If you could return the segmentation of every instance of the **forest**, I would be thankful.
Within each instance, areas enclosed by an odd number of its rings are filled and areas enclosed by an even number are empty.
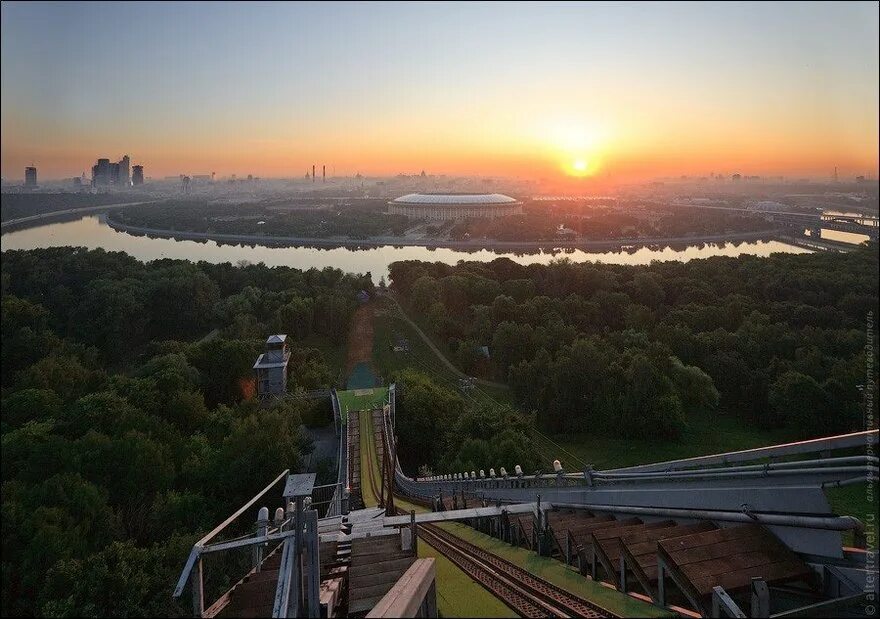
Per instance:
[[[210,204],[204,200],[179,201],[171,200],[159,204],[130,207],[113,215],[114,219],[124,224],[155,229],[204,232],[224,234],[262,235],[314,238],[338,237],[356,239],[385,235],[402,235],[411,224],[406,216],[385,214],[385,200],[371,200],[340,206],[332,199],[315,198],[301,203],[281,203],[277,201],[249,204]]]
[[[550,264],[522,266],[506,258],[486,263],[461,261],[457,265],[404,261],[391,265],[392,290],[463,371],[508,383],[520,408],[535,415],[539,428],[556,433],[585,432],[613,437],[678,439],[693,416],[711,414],[730,416],[765,429],[781,429],[794,440],[863,428],[862,394],[865,387],[867,321],[878,312],[878,259],[876,244],[847,253],[775,254],[767,258],[748,256],[630,266],[555,261]],[[485,363],[483,347],[488,347],[491,363]]]
[[[626,202],[626,209],[604,205],[578,205],[526,201],[523,214],[491,219],[479,218],[440,222],[428,222],[422,232],[430,238],[446,238],[459,241],[481,239],[504,241],[559,241],[559,225],[576,234],[578,238],[589,241],[641,238],[681,237],[764,231],[773,228],[772,224],[753,214]],[[165,230],[268,236],[362,239],[378,236],[402,236],[408,229],[423,223],[405,216],[388,214],[384,200],[378,199],[339,204],[333,199],[316,197],[295,202],[271,201],[249,204],[215,204],[202,200],[168,200],[161,203],[129,207],[112,214],[113,219],[126,225]]]
[[[643,203],[637,200],[624,202],[624,207],[587,203],[525,202],[522,214],[492,219],[472,219],[457,221],[449,233],[450,238],[457,240],[484,238],[505,241],[559,240],[559,225],[576,234],[579,239],[593,241],[623,239],[677,237],[765,231],[774,227],[762,218],[750,214],[707,209],[692,209]]]
[[[346,334],[359,290],[373,287],[368,277],[348,275],[333,269],[302,271],[290,268],[161,260],[144,264],[122,253],[67,248],[4,252],[2,264],[2,604],[9,614],[31,616],[188,616],[189,603],[177,604],[169,595],[192,543],[286,468],[296,473],[313,448],[301,425],[324,425],[326,411],[288,401],[262,409],[253,399],[252,365],[267,333],[291,333],[296,373],[291,376],[294,390],[327,387],[336,375],[321,351],[301,344],[305,339],[330,340]]]
[[[398,455],[405,470],[410,474],[427,475],[450,472],[473,471],[504,465],[511,469],[519,463],[526,471],[533,472],[540,466],[540,459],[530,439],[534,419],[511,408],[468,400],[462,393],[447,386],[424,372],[411,369],[405,369],[394,373],[392,380],[397,386],[397,411]]]

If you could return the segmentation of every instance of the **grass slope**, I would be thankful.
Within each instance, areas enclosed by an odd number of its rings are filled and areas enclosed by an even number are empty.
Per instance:
[[[391,300],[379,299],[375,316],[374,331],[373,358],[377,370],[386,381],[394,372],[409,368],[424,372],[443,385],[458,389],[459,377],[446,367],[409,324],[399,316],[399,311]],[[500,389],[481,385],[470,394],[477,399],[483,399],[487,396],[499,403],[512,405],[512,397],[509,389]],[[394,352],[393,347],[400,337],[408,340],[409,352]]]
[[[437,600],[439,613],[443,617],[517,617],[516,613],[447,559],[435,549],[423,541],[418,547],[419,558],[431,557],[435,559]],[[375,479],[381,478],[375,446],[372,440],[373,430],[372,420],[370,414],[361,414],[361,485],[365,507],[376,507],[378,501],[370,483],[370,468]],[[423,510],[404,503],[401,507]]]

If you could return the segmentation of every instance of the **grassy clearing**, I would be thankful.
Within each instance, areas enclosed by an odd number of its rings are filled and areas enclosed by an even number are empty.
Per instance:
[[[369,410],[383,406],[387,398],[387,388],[380,387],[367,390],[353,390],[337,391],[337,394],[343,419],[347,418],[348,411]]]
[[[387,382],[391,374],[404,369],[411,368],[429,374],[439,383],[457,390],[460,377],[446,367],[409,324],[399,316],[398,311],[393,302],[380,298],[375,317],[374,330],[373,360],[377,370]],[[480,385],[470,395],[478,401],[494,400],[499,403],[512,404],[512,397],[509,390]],[[394,352],[393,347],[399,338],[405,338],[409,345],[409,352]]]
[[[719,412],[714,414],[688,419],[688,428],[679,441],[666,441],[626,439],[619,439],[585,433],[577,434],[551,435],[551,438],[566,450],[598,469],[615,468],[759,447],[788,441],[784,432],[763,430],[749,425],[745,422]]]
[[[836,514],[853,516],[865,523],[876,517],[878,510],[878,495],[875,487],[869,496],[868,482],[835,488],[829,488],[824,491],[832,509]],[[843,544],[851,547],[854,541],[852,532],[846,531],[843,535]]]

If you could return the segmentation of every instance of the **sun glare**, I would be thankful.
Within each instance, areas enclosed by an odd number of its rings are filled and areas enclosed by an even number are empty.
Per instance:
[[[585,122],[581,119],[569,119],[565,122],[561,121],[549,128],[546,134],[548,144],[558,159],[561,170],[567,176],[581,178],[593,176],[599,171],[601,156],[606,140],[606,131],[597,124]]]
[[[598,170],[598,159],[594,157],[587,158],[583,157],[577,157],[572,160],[568,160],[564,166],[566,175],[583,178],[594,175]]]

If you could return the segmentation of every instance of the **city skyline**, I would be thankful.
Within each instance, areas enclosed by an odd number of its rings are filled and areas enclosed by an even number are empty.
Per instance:
[[[251,174],[265,178],[300,178],[315,162],[342,176],[387,176],[426,169],[433,173],[626,182],[716,172],[829,178],[836,166],[841,178],[877,174],[878,41],[877,4],[599,5],[564,4],[548,10],[536,5],[388,5],[125,5],[109,13],[99,4],[2,4],[2,176],[17,179],[34,162],[46,180],[79,176],[100,153],[133,152],[155,178],[182,173]]]

